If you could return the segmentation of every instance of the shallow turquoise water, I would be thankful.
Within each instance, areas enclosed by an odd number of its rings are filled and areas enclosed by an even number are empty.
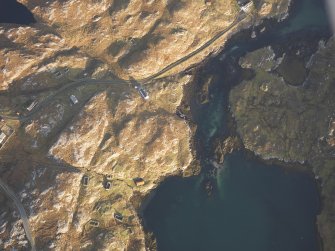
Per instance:
[[[290,19],[285,28],[281,30],[281,34],[290,33],[300,30],[302,27],[306,27],[311,26],[318,27],[328,25],[329,21],[329,19],[325,10],[325,5],[321,4],[322,0],[300,0],[299,11],[294,17]]]
[[[296,172],[285,173],[284,169],[274,166],[267,166],[256,161],[247,159],[242,153],[234,153],[227,158],[224,165],[217,178],[218,190],[209,198],[200,184],[203,176],[187,178],[171,178],[158,187],[156,194],[145,211],[144,217],[150,230],[154,232],[158,242],[158,251],[213,251],[217,250],[238,251],[318,251],[315,222],[319,206],[317,191],[313,179],[304,174]]]

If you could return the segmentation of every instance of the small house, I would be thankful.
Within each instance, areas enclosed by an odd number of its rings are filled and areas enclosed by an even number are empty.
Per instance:
[[[98,227],[99,226],[99,222],[96,220],[90,220],[89,222],[90,226],[94,227]]]
[[[33,109],[38,103],[38,101],[36,100],[34,101],[26,108],[29,112],[33,110]]]
[[[104,188],[107,190],[108,190],[112,187],[112,183],[109,181],[108,181],[104,184]]]
[[[78,103],[79,102],[76,96],[75,95],[71,95],[70,98],[70,99],[73,104],[74,105]]]
[[[186,115],[184,114],[179,110],[177,110],[176,113],[177,116],[183,119],[187,119]]]
[[[142,88],[141,89],[140,87],[139,92],[143,99],[144,98],[146,100],[150,99],[149,98],[149,96],[147,92]]]
[[[143,186],[145,183],[143,179],[139,177],[135,178],[133,180],[136,186]]]
[[[213,2],[213,0],[205,0],[205,4],[208,6],[211,6]]]
[[[148,100],[149,98],[149,96],[147,92],[144,88],[139,85],[136,85],[135,87],[136,91],[137,89],[139,93],[143,99]]]
[[[87,175],[84,175],[82,181],[83,186],[88,186],[89,178]]]
[[[123,215],[120,213],[114,213],[114,218],[118,221],[122,222],[123,220]]]
[[[0,145],[3,145],[5,142],[7,138],[7,135],[5,133],[1,132],[0,135]]]
[[[55,74],[56,78],[60,78],[62,75],[63,74],[59,71],[56,71]]]
[[[250,12],[252,10],[253,6],[254,6],[253,1],[245,0],[237,0],[238,4],[240,7],[242,11],[246,12]]]

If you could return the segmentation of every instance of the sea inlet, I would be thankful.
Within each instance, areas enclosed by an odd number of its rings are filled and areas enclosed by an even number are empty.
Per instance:
[[[239,151],[226,157],[224,167],[217,173],[216,180],[218,189],[209,197],[201,185],[203,176],[199,176],[188,178],[173,177],[162,183],[145,211],[146,223],[157,238],[158,250],[167,251],[213,251],[217,250],[238,251],[315,251],[319,250],[315,223],[317,214],[319,210],[319,200],[315,183],[311,177],[298,171],[285,172],[281,167],[266,165],[254,160],[249,160]]]
[[[294,168],[285,168],[280,164],[267,164],[243,150],[236,151],[226,156],[223,166],[216,171],[216,175],[209,175],[210,166],[207,160],[212,156],[211,142],[217,137],[229,134],[227,127],[229,82],[233,83],[237,81],[234,76],[228,77],[228,72],[234,72],[234,66],[240,57],[246,53],[275,43],[279,44],[302,37],[310,37],[314,42],[318,39],[329,37],[330,30],[323,2],[316,0],[295,0],[289,19],[279,24],[269,23],[267,31],[257,37],[254,41],[250,41],[250,34],[253,30],[243,31],[229,42],[223,52],[215,59],[209,61],[202,71],[215,76],[216,82],[212,84],[210,92],[211,100],[207,105],[198,107],[197,115],[193,118],[198,126],[195,139],[202,144],[198,153],[203,168],[200,175],[187,178],[177,177],[170,177],[159,185],[143,213],[143,220],[147,231],[153,233],[157,241],[158,251],[317,251],[321,250],[316,223],[316,218],[321,209],[319,193],[317,184],[313,176]],[[210,197],[202,184],[209,179],[215,186]]]

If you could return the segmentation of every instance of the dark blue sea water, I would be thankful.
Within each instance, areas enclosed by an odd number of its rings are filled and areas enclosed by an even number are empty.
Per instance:
[[[32,14],[25,6],[15,0],[1,0],[0,3],[0,23],[10,23],[26,25],[30,24],[35,22],[34,16]]]
[[[250,34],[232,39],[218,58],[211,61],[199,72],[213,76],[214,82],[211,87],[210,94],[211,99],[208,104],[197,107],[197,112],[194,118],[198,126],[196,137],[197,145],[199,149],[198,153],[203,169],[200,175],[188,178],[174,177],[167,179],[157,188],[154,196],[144,211],[143,217],[147,231],[152,231],[157,239],[158,251],[320,251],[320,245],[316,224],[316,217],[320,210],[319,197],[315,180],[305,173],[292,170],[288,171],[279,166],[265,164],[255,158],[247,157],[244,151],[236,152],[225,158],[224,167],[220,169],[215,177],[209,177],[208,170],[209,164],[207,160],[213,153],[211,144],[215,138],[227,135],[229,131],[226,125],[229,121],[228,104],[229,86],[238,81],[239,72],[233,73],[239,57],[247,52],[266,46],[274,44],[278,47],[282,44],[289,44],[297,40],[311,40],[313,44],[324,36],[329,37],[330,28],[322,0],[296,0],[290,18],[281,24],[272,25],[262,34],[258,33],[257,38],[251,41]],[[203,186],[204,180],[214,184],[213,194],[209,197]]]
[[[247,158],[240,152],[230,155],[226,160],[223,169],[218,173],[216,181],[218,188],[210,198],[201,185],[203,175],[186,179],[180,178],[171,178],[159,186],[156,194],[145,211],[146,223],[155,234],[158,242],[158,251],[213,251],[217,250],[232,251],[318,251],[317,233],[315,226],[316,216],[319,210],[319,200],[314,180],[305,174],[291,171],[287,173],[282,168],[275,166],[268,166]]]

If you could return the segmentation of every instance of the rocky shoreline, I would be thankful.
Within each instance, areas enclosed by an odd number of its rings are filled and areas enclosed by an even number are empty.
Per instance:
[[[325,200],[324,189],[321,180],[322,179],[316,171],[312,168],[313,162],[309,161],[293,160],[281,160],[277,157],[265,157],[261,154],[257,154],[257,152],[247,147],[245,150],[248,157],[267,164],[274,164],[282,167],[289,171],[292,170],[298,170],[303,172],[316,179],[316,183],[318,187],[319,194],[323,194],[320,210],[321,214],[317,220],[316,224],[318,225],[319,232],[317,237],[320,241],[320,250],[331,250],[333,246],[332,241],[333,237],[324,235],[327,234],[322,231],[322,227],[320,217],[322,218],[328,207],[324,205],[330,202]],[[216,139],[213,146],[216,156],[216,161],[219,163],[223,163],[224,155],[235,149],[240,149],[242,146],[241,141],[243,141],[243,134],[241,138],[237,130],[239,125],[236,124],[229,127],[228,131],[229,131],[228,135],[238,135],[237,143],[232,145],[231,147],[227,147],[227,140],[232,139],[231,137],[225,138],[221,140]],[[304,58],[304,64],[307,64],[317,51],[312,48],[321,47],[318,39],[315,47],[315,41],[311,41],[312,45],[308,42],[304,45],[297,46],[303,51],[307,49],[307,57]],[[204,81],[203,83],[205,87],[201,86],[196,88],[201,91],[196,96],[201,97],[200,103],[207,103],[208,91],[208,82]],[[272,70],[272,67],[277,67],[282,62],[280,61],[274,63],[266,70],[268,71]],[[276,53],[280,53],[280,48],[275,46]],[[277,60],[278,57],[273,57],[269,56],[268,62],[274,58]],[[252,30],[245,32],[251,34]],[[247,65],[255,66],[252,63]],[[236,118],[231,118],[233,122]],[[329,223],[329,227],[331,227],[332,223]],[[256,56],[256,60],[260,60]],[[313,52],[308,52],[310,49]],[[263,52],[263,57],[266,56]],[[298,49],[296,47],[292,49]],[[260,66],[264,68],[264,65]],[[321,168],[319,165],[317,168]],[[326,233],[330,235],[330,232]]]
[[[288,161],[288,162],[275,158],[267,159],[257,155],[255,152],[244,147],[242,140],[237,131],[235,119],[230,115],[228,125],[228,137],[225,137],[223,141],[217,138],[211,144],[216,156],[215,158],[218,164],[222,164],[224,159],[224,155],[231,153],[233,151],[242,149],[249,158],[270,165],[275,165],[280,166],[288,171],[298,170],[314,178],[315,174],[311,169],[310,164]],[[198,106],[208,102],[209,90],[208,81],[203,82],[193,79],[193,92],[193,98],[187,99],[190,100],[198,100]],[[250,36],[254,30],[266,30],[270,29],[275,21],[269,20],[264,23],[262,23],[258,26],[241,32],[234,36],[238,37],[242,34],[242,36]],[[218,56],[213,54],[208,57],[193,69],[189,69],[185,72],[194,71],[193,75],[196,76],[198,71],[208,63],[213,58]],[[197,108],[189,109],[190,105],[185,105],[184,109],[182,113],[192,120],[192,109],[195,113]],[[146,232],[147,238],[147,243],[153,244],[155,247],[155,239],[151,232]],[[320,250],[327,250],[322,248],[323,244],[320,234],[316,237],[320,240]],[[197,152],[201,152],[201,148],[197,148],[195,143],[195,149],[193,156],[195,156]],[[318,179],[317,185],[321,195],[321,184]],[[230,39],[224,47],[233,43],[230,42],[237,39],[234,37],[234,39]],[[194,132],[191,141],[196,142]],[[206,172],[211,172],[211,170],[203,170]],[[154,191],[149,197],[154,196]],[[232,86],[227,89],[232,89],[235,87]],[[146,201],[145,204],[150,202]],[[189,97],[189,91],[187,96]],[[193,107],[195,102],[193,101]],[[191,123],[193,126],[193,121]],[[205,190],[206,186],[204,186]]]

